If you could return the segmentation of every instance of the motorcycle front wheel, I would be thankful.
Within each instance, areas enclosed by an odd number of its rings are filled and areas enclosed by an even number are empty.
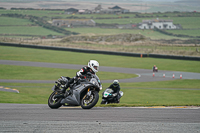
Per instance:
[[[55,95],[59,92],[55,91],[49,96],[48,102],[48,106],[52,109],[57,109],[63,105],[60,103],[62,99],[63,98],[55,98],[54,99]]]
[[[89,96],[87,96],[87,93],[81,100],[81,107],[84,109],[90,109],[95,106],[99,99],[99,95],[97,91],[92,91],[91,95]]]

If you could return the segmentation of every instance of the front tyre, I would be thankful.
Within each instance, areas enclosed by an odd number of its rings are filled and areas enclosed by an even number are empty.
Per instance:
[[[60,103],[62,99],[63,98],[54,98],[56,94],[57,96],[57,93],[59,92],[55,91],[49,96],[48,102],[48,106],[52,109],[57,109],[63,105]]]
[[[87,94],[84,96],[83,97],[81,100],[81,107],[84,109],[90,109],[95,106],[99,99],[99,95],[97,91],[92,91],[91,95],[89,96],[87,96]]]

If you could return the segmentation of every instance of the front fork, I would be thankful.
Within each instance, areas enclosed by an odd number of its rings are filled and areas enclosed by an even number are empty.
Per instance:
[[[83,98],[83,99],[88,100],[90,98],[92,91],[91,93],[90,89],[89,87],[86,94]]]
[[[90,88],[88,88],[87,95],[88,96],[92,95],[91,94]]]

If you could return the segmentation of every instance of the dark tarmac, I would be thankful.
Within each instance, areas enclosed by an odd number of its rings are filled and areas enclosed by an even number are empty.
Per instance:
[[[184,108],[178,107],[168,108],[160,107],[150,108],[134,107],[130,108],[122,107],[95,107],[89,110],[85,110],[79,107],[67,107],[65,106],[58,109],[50,109],[48,105],[42,104],[0,104],[0,132],[17,132],[46,133],[62,132],[85,133],[103,133],[108,132],[119,133],[123,132],[127,133],[140,132],[145,133],[153,132],[151,133],[158,132],[167,133],[171,132],[190,133],[196,133],[200,132],[200,111],[199,107],[190,107]]]

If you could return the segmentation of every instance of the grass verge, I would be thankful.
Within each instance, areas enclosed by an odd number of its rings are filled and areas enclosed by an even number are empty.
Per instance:
[[[152,66],[155,65],[161,70],[183,71],[186,72],[195,72],[200,73],[200,68],[199,70],[200,62],[198,61],[181,60],[169,59],[147,58],[130,57],[113,55],[96,54],[80,53],[64,51],[47,50],[37,49],[25,48],[21,48],[5,46],[0,46],[0,59],[3,60],[12,60],[23,61],[44,62],[59,63],[74,64],[87,65],[87,62],[91,59],[99,60],[97,61],[100,63],[100,67],[103,66],[123,67],[130,68],[152,69]]]
[[[200,106],[200,100],[199,102],[200,93],[200,89],[195,87],[198,83],[200,81],[198,80],[174,80],[173,82],[178,86],[172,86],[174,88],[167,88],[171,86],[171,82],[172,81],[163,81],[157,82],[158,86],[163,88],[155,88],[154,84],[149,83],[151,82],[143,83],[142,82],[143,88],[139,85],[138,84],[140,83],[135,83],[135,86],[129,87],[128,88],[122,84],[121,85],[121,89],[124,93],[124,95],[121,99],[120,104],[111,104],[105,106],[127,106],[127,107],[134,106]],[[51,88],[54,84],[42,84],[22,83],[1,83],[1,85],[12,88],[13,89],[17,89],[21,92],[19,93],[1,92],[0,97],[4,97],[0,99],[0,103],[12,103],[35,104],[47,104],[47,100],[52,91]],[[100,104],[102,97],[102,93],[109,84],[107,83],[108,84],[103,84],[103,90],[99,92],[100,97],[97,105],[95,106],[104,106],[106,105],[100,105]],[[186,86],[190,86],[190,88],[183,88],[182,83]],[[194,86],[188,84],[190,84],[197,84]]]
[[[0,63],[0,79],[9,79],[28,80],[56,80],[61,76],[63,76],[74,77],[77,71],[79,71],[80,70],[68,69],[49,68],[37,67],[23,66],[5,65],[1,65]],[[138,76],[134,74],[131,74],[118,73],[110,72],[104,72],[100,71],[98,74],[99,78],[102,80],[106,80],[111,79],[113,80],[117,78],[118,79],[120,79],[133,78]]]
[[[47,62],[58,63],[81,64],[86,64],[90,58],[95,59],[99,61],[101,66],[127,67],[128,68],[138,68],[151,69],[155,63],[160,69],[165,70],[173,70],[191,72],[200,72],[199,68],[200,62],[196,61],[173,60],[167,59],[141,58],[108,55],[96,54],[78,53],[62,51],[44,50],[0,46],[1,51],[0,56],[0,60],[17,60],[24,61]],[[110,106],[164,106],[181,106],[190,105],[200,106],[200,100],[199,102],[200,92],[199,88],[200,84],[199,80],[186,80],[180,79],[178,80],[168,81],[133,83],[120,83],[121,89],[124,93],[124,95],[121,99],[120,104],[115,104]],[[9,87],[13,89],[18,89],[21,93],[0,92],[0,103],[16,103],[39,104],[47,104],[47,100],[52,91],[51,92],[51,87],[55,84],[42,84],[20,83],[0,83],[0,85],[5,87]],[[73,77],[77,70],[60,69],[20,66],[0,65],[0,79],[33,79],[54,80],[58,77],[66,73],[70,73]],[[98,74],[101,80],[104,78],[109,79],[115,78],[118,76],[122,76],[123,79],[123,74],[118,75],[117,73],[107,73],[99,72]],[[110,84],[106,83],[103,86],[103,90],[99,92],[100,98],[97,106],[102,106],[100,104],[102,95],[101,94]],[[124,77],[128,77],[125,74]],[[132,75],[127,75],[132,77]]]

